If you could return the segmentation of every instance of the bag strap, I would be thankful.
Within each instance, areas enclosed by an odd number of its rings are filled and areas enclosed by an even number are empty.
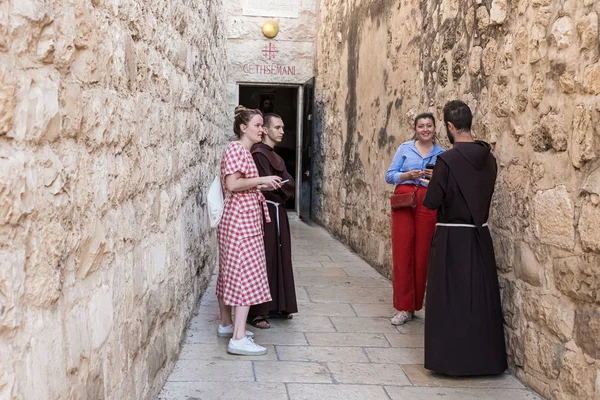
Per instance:
[[[221,188],[223,195],[223,204],[224,206],[231,197],[232,197],[232,193],[225,189],[225,185],[223,183],[219,173],[218,177],[219,179],[219,183],[221,184]]]
[[[404,164],[407,157],[408,156],[404,155],[402,156],[402,160],[400,164],[398,170],[399,168],[400,173],[401,172],[401,168],[402,170]]]
[[[400,173],[400,174],[402,173],[401,169],[402,170],[404,164],[407,157],[408,156],[404,155],[403,154],[401,162],[398,168],[398,170]],[[400,183],[401,185],[401,182]]]

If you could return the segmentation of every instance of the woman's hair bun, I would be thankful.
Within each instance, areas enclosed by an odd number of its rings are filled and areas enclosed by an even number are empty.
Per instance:
[[[239,104],[235,109],[235,115],[233,127],[234,131],[238,138],[242,137],[241,125],[245,125],[248,126],[254,116],[257,115],[263,116],[262,115],[261,111],[256,109],[249,109]]]
[[[235,109],[234,114],[236,117],[245,110],[247,110],[247,108],[242,105],[238,105]]]

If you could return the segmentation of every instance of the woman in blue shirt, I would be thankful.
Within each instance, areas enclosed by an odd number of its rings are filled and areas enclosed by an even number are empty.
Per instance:
[[[444,150],[434,142],[436,128],[434,115],[424,112],[416,117],[414,123],[415,135],[413,139],[400,145],[386,174],[386,183],[397,185],[394,194],[414,193],[416,200],[416,207],[399,208],[391,210],[391,217],[393,268],[393,288],[394,308],[398,311],[391,321],[392,325],[401,325],[413,318],[414,311],[422,308],[425,291],[429,248],[435,228],[436,220],[436,212],[423,206],[422,202],[427,189],[420,179],[430,179],[433,172],[432,168],[437,158]]]

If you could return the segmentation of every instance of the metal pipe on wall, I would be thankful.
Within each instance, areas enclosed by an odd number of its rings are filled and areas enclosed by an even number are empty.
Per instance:
[[[296,151],[296,164],[295,209],[298,216],[300,216],[300,208],[302,177],[302,169],[303,171],[302,160],[303,132],[304,93],[303,86],[298,86],[297,103],[297,120]]]

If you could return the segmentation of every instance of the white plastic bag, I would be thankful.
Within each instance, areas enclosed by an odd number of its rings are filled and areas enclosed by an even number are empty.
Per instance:
[[[221,219],[224,207],[224,200],[221,182],[219,175],[213,181],[208,191],[207,196],[207,205],[209,214],[210,224],[212,228],[217,227]]]

